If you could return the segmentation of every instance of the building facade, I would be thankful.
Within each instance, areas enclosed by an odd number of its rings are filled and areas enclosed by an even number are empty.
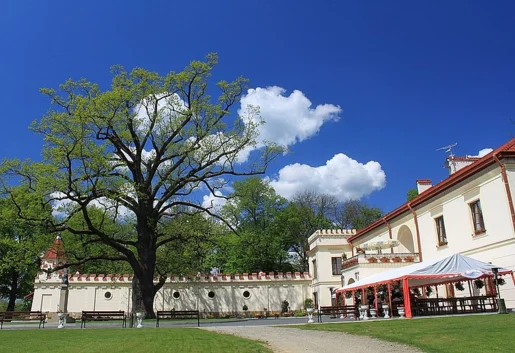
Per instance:
[[[374,274],[428,259],[440,258],[458,253],[510,269],[515,270],[515,209],[512,196],[515,188],[515,138],[482,158],[450,156],[446,161],[450,176],[434,186],[430,180],[417,180],[418,196],[362,230],[318,230],[308,239],[309,273],[260,273],[211,276],[202,276],[192,279],[169,277],[155,298],[155,310],[198,310],[205,313],[240,313],[245,304],[250,312],[280,311],[282,301],[288,301],[291,310],[301,309],[305,299],[312,298],[317,306],[335,305],[335,289]],[[54,312],[66,305],[68,312],[77,313],[83,310],[118,310],[131,311],[131,277],[127,275],[96,275],[76,274],[68,276],[61,271],[50,274],[42,271],[36,279],[32,310]],[[44,255],[42,269],[46,270],[57,265],[65,255],[58,238],[52,248]],[[507,280],[500,290],[508,308],[515,308],[515,289],[512,281]],[[68,277],[68,299],[65,305],[62,277]],[[453,289],[438,296],[460,296]],[[376,249],[370,249],[370,244],[380,244]]]

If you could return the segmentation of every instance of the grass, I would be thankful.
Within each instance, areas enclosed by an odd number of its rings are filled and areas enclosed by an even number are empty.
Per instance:
[[[350,323],[345,323],[310,325],[295,326],[295,328],[310,330],[343,332],[351,334],[368,336],[384,340],[406,344],[420,349],[425,352],[439,353],[514,352],[515,348],[513,341],[515,334],[515,314],[499,315],[493,315],[480,315],[456,317],[447,317],[407,320],[397,320]]]
[[[0,330],[1,351],[13,353],[26,353],[30,352],[49,353],[74,351],[79,352],[107,352],[111,353],[124,352],[168,352],[173,351],[189,353],[203,352],[220,353],[242,352],[265,353],[271,352],[263,343],[228,335],[224,335],[198,329],[176,328],[144,329],[87,329],[81,330],[77,329],[61,330],[48,329],[34,330]]]

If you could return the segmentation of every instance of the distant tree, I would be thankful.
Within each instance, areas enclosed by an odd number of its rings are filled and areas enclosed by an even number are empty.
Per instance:
[[[289,245],[289,251],[295,254],[293,263],[296,271],[308,271],[309,267],[309,257],[306,252],[309,250],[308,239],[316,230],[323,229],[332,228],[333,224],[328,217],[337,203],[336,199],[328,195],[318,194],[312,191],[305,191],[294,195],[293,200],[288,206],[281,211],[277,218],[277,225],[279,232],[285,236]]]
[[[407,193],[407,200],[408,202],[412,200],[413,199],[418,196],[418,190],[413,188],[414,189],[410,189]]]
[[[5,310],[11,311],[15,309],[16,302],[32,291],[34,278],[39,270],[40,264],[40,255],[49,245],[51,238],[45,231],[43,227],[34,226],[29,223],[25,222],[18,217],[18,210],[8,197],[0,199],[0,299],[6,300],[6,306]],[[20,196],[20,200],[26,208],[30,208],[33,201],[26,197]],[[25,190],[17,189],[16,193],[25,193]]]
[[[243,272],[256,271],[283,271],[291,264],[288,260],[288,251],[289,245],[285,236],[277,225],[277,217],[286,206],[287,201],[276,193],[268,182],[258,177],[250,177],[244,180],[233,182],[234,191],[231,195],[231,201],[224,206],[222,213],[224,218],[230,221],[238,233],[229,235],[224,250],[227,256],[220,267],[227,271]]]
[[[364,202],[360,200],[349,200],[339,205],[335,210],[334,221],[338,228],[343,229],[362,229],[384,216],[382,210],[378,208],[370,207]]]

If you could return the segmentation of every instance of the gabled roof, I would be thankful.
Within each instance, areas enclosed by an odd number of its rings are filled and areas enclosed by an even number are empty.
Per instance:
[[[409,212],[411,207],[418,205],[436,196],[442,192],[450,188],[491,165],[496,163],[496,158],[511,157],[515,157],[515,138],[514,138],[498,148],[481,158],[451,175],[446,179],[423,192],[409,202],[406,203],[394,210],[375,222],[357,232],[356,235],[349,237],[348,240],[350,242],[366,234],[370,231],[382,225],[387,221],[399,216],[406,212]]]

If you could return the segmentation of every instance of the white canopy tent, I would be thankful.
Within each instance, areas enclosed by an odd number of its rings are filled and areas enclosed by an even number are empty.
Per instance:
[[[497,267],[499,275],[506,275],[512,273],[511,270],[487,263],[459,254],[455,254],[448,257],[425,261],[411,265],[376,274],[338,289],[337,292],[346,292],[390,282],[404,279],[408,280],[409,287],[414,287],[450,281],[455,281],[473,279],[488,276],[494,276],[492,269]]]
[[[360,290],[364,292],[368,287],[373,287],[375,295],[377,295],[377,285],[387,285],[389,290],[392,283],[397,281],[401,282],[404,299],[406,314],[407,317],[412,317],[410,295],[410,288],[462,281],[487,277],[491,278],[495,276],[493,269],[497,269],[497,275],[511,275],[514,285],[515,283],[515,278],[512,270],[487,263],[459,254],[455,254],[450,256],[438,259],[430,260],[370,276],[336,290],[337,294],[343,294],[347,292],[354,292]],[[390,297],[390,307],[391,305],[391,295]]]

